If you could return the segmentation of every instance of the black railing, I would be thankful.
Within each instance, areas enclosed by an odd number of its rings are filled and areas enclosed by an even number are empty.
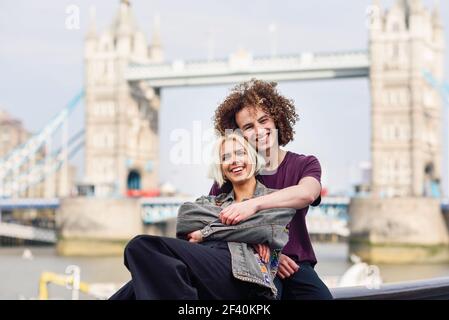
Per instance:
[[[335,299],[340,300],[423,300],[441,300],[439,299],[449,300],[449,277],[437,278],[424,280],[385,284],[381,285],[379,288],[373,289],[365,287],[356,287],[334,288],[331,291]]]

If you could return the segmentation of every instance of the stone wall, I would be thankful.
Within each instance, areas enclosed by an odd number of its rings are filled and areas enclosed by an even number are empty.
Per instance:
[[[175,237],[176,225],[176,217],[166,221],[149,225],[144,225],[142,221],[141,212],[141,205],[139,199],[124,198],[116,199],[86,198],[80,197],[78,198],[72,198],[62,199],[60,208],[56,211],[56,221],[58,233],[58,237],[57,250],[59,254],[67,256],[75,255],[84,256],[115,255],[122,255],[125,247],[128,241],[137,235],[144,234],[171,237]]]
[[[129,240],[135,236],[143,233],[143,226],[140,211],[140,202],[136,199],[114,199],[84,198],[80,197],[78,198],[70,198],[61,200],[61,205],[56,214],[56,219],[58,234],[58,253],[64,255],[97,255],[122,254],[124,247]]]
[[[351,200],[349,207],[350,223],[350,251],[361,257],[365,261],[376,263],[406,263],[411,261],[418,262],[440,262],[449,260],[449,239],[447,227],[440,206],[440,201],[436,199],[406,197],[408,198],[389,198],[379,199],[357,198]]]

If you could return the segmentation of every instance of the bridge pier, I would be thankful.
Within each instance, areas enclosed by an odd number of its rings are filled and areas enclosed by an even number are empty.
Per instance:
[[[64,256],[90,256],[123,255],[123,251],[128,241],[137,235],[144,234],[149,234],[163,236],[175,236],[175,219],[146,226],[142,219],[142,208],[140,199],[130,198],[96,198],[81,197],[62,199],[56,214],[56,223],[58,232],[57,253]]]
[[[58,254],[66,256],[113,255],[118,255],[123,254],[123,249],[127,242],[135,235],[142,233],[142,224],[140,214],[140,208],[138,200],[134,199],[120,199],[79,197],[62,199],[60,206],[56,214],[56,222],[58,234],[57,250]]]
[[[449,261],[449,239],[448,230],[441,209],[440,200],[429,198],[407,197],[408,198],[353,198],[349,204],[350,252],[359,256],[364,261],[375,264],[380,263],[436,263]]]

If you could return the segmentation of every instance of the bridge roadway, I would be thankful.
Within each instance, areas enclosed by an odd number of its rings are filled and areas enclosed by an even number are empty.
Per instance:
[[[12,223],[6,223],[1,221],[1,211],[20,209],[57,209],[60,205],[60,201],[58,198],[44,199],[38,198],[34,199],[0,199],[0,236],[4,236],[48,242],[56,242],[56,236],[55,231],[46,229]],[[349,197],[324,197],[319,208],[311,208],[307,221],[309,232],[311,234],[335,234],[346,238],[349,235],[346,212],[350,199]],[[140,198],[141,216],[143,223],[147,225],[163,222],[176,217],[179,206],[186,201],[193,201],[193,198],[179,197],[157,197],[153,198]],[[449,204],[446,200],[441,202],[442,210],[449,211]]]
[[[264,80],[277,81],[318,80],[344,78],[369,78],[370,61],[368,51],[348,51],[350,52],[320,53],[304,53],[300,54],[269,57],[252,57],[250,53],[242,52],[231,55],[228,59],[218,60],[190,61],[177,60],[168,63],[148,64],[131,61],[125,73],[125,78],[130,82],[144,81],[152,88],[173,87],[198,86],[224,84],[233,84],[245,81],[252,77]]]

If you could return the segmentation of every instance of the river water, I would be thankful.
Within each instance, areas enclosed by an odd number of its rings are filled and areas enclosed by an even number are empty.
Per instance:
[[[38,297],[38,291],[39,279],[42,272],[47,271],[64,275],[67,266],[74,264],[79,266],[81,270],[81,280],[88,283],[112,283],[119,286],[130,279],[129,273],[124,266],[122,257],[63,257],[56,255],[54,247],[28,247],[32,254],[33,258],[22,258],[25,247],[0,247],[0,299],[30,299]],[[330,285],[348,269],[352,265],[348,260],[348,247],[346,243],[315,243],[314,247],[318,258],[316,269],[319,275]],[[413,264],[411,265],[378,265],[383,282],[393,282],[449,276],[449,264]],[[65,288],[54,285],[49,285],[49,294],[51,299],[71,299],[71,291]],[[93,298],[82,293],[79,299],[91,299]]]

